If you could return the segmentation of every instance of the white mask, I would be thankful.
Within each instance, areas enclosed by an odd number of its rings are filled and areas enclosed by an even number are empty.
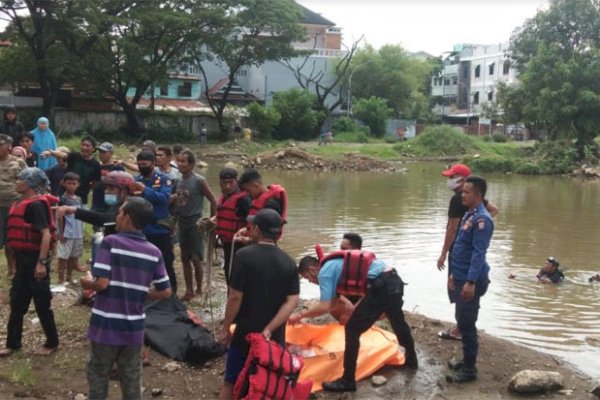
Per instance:
[[[459,187],[462,182],[463,177],[458,177],[456,178],[448,179],[447,184],[448,188],[453,191]]]

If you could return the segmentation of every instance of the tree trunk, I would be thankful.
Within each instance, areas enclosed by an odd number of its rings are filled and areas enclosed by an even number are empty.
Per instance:
[[[129,104],[126,101],[124,106],[122,103],[122,107],[126,117],[127,123],[126,133],[131,136],[137,136],[142,130],[142,129],[136,114],[136,109],[135,105]]]
[[[215,117],[216,117],[219,129],[219,136],[221,141],[223,142],[227,141],[228,137],[228,128],[225,123],[224,118],[224,108],[223,108],[219,106],[217,112],[215,113]]]

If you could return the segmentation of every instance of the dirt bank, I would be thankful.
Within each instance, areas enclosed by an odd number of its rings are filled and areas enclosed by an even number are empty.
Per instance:
[[[588,378],[576,372],[560,360],[491,336],[484,332],[480,333],[481,352],[479,365],[480,377],[478,381],[461,386],[450,385],[445,382],[446,361],[461,354],[461,342],[438,339],[437,332],[448,324],[416,314],[408,314],[407,318],[417,342],[420,366],[417,372],[387,367],[378,373],[388,378],[388,384],[375,389],[368,381],[360,382],[357,394],[343,396],[320,392],[314,398],[331,399],[479,399],[498,399],[519,397],[508,392],[507,385],[511,375],[523,369],[538,369],[556,371],[563,375],[570,399],[590,399],[595,398],[588,392],[594,384]],[[85,370],[88,349],[85,334],[90,311],[87,307],[74,305],[75,291],[55,295],[54,306],[61,339],[60,351],[45,359],[32,355],[32,351],[42,343],[43,335],[38,324],[34,322],[35,314],[31,308],[26,317],[23,351],[0,364],[0,398],[74,399],[77,395],[87,393]],[[206,363],[203,367],[195,367],[179,364],[180,368],[173,372],[167,372],[163,368],[170,360],[148,348],[151,365],[144,367],[145,398],[151,398],[152,389],[162,391],[157,398],[174,399],[216,399],[224,368],[224,357]],[[202,304],[202,299],[195,299],[190,305],[216,331],[222,318],[225,290],[221,268],[217,265],[213,271],[214,279],[210,304]],[[2,304],[0,308],[0,340],[5,341],[8,313],[7,295],[8,287],[7,282],[4,278],[0,287]],[[111,399],[118,399],[120,394],[117,381],[111,381]],[[565,398],[565,394],[554,393],[529,398]]]

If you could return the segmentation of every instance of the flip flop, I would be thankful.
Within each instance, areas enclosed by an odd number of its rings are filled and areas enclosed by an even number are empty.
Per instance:
[[[450,334],[450,329],[446,329],[448,330],[439,331],[438,333],[438,337],[442,338],[440,339],[455,340],[459,341],[463,339],[462,338]]]

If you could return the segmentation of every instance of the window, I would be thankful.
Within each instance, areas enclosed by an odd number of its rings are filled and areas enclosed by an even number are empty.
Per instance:
[[[165,83],[160,85],[160,96],[168,96],[168,83]]]
[[[474,93],[473,98],[473,104],[479,104],[479,93],[478,91]]]
[[[507,59],[507,61],[504,61],[503,66],[503,75],[508,75],[510,70],[510,63]]]
[[[247,74],[247,70],[243,69],[240,69],[238,72],[238,76],[246,76]]]
[[[192,86],[191,82],[185,82],[178,86],[178,97],[191,97],[192,95]]]
[[[458,80],[456,76],[455,75],[452,79],[452,83],[453,85],[457,85],[458,84]]]
[[[448,78],[444,78],[444,84],[447,85],[445,86],[450,85],[450,79]]]
[[[475,78],[479,78],[481,73],[481,66],[479,65],[478,64],[475,68]]]
[[[488,66],[489,70],[489,75],[494,75],[495,63],[493,63]]]
[[[494,92],[495,91],[491,90],[487,92],[487,97],[488,101],[493,101],[493,98]]]

